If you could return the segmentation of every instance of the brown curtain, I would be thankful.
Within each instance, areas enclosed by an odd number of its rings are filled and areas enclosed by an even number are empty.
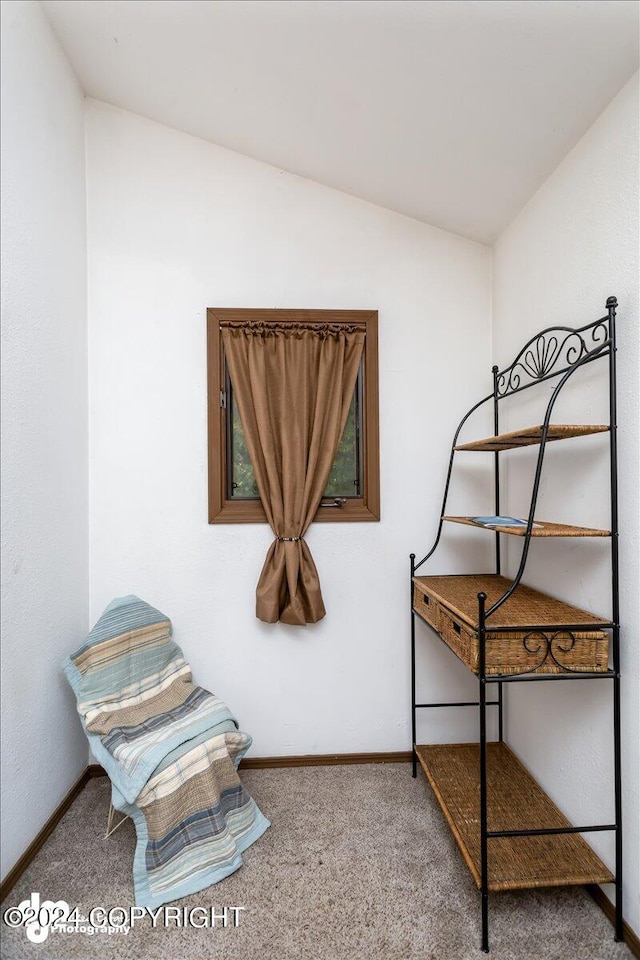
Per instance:
[[[256,590],[256,616],[263,621],[302,625],[323,619],[325,612],[317,570],[304,536],[317,511],[344,430],[364,345],[364,331],[335,325],[309,326],[251,324],[224,327],[221,333],[229,371],[262,504],[276,538],[268,551]]]

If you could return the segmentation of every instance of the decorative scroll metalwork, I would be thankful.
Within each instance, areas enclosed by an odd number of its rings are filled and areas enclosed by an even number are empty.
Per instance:
[[[568,370],[590,353],[598,355],[609,345],[608,317],[604,317],[594,323],[581,328],[553,327],[546,329],[530,340],[522,349],[510,366],[496,374],[496,398],[503,398],[550,377],[558,375]]]
[[[569,654],[576,644],[576,635],[570,630],[561,630],[550,634],[540,631],[529,631],[523,638],[522,642],[525,649],[530,656],[536,656],[542,652],[542,655],[532,667],[522,671],[518,671],[518,676],[534,673],[538,670],[550,659],[562,672],[571,673],[585,673],[584,668],[574,669],[562,662],[562,654]],[[537,644],[533,639],[537,638]]]

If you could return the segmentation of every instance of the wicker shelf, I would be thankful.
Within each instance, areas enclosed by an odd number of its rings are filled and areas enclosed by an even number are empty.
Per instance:
[[[490,451],[497,452],[540,443],[542,434],[542,426],[533,426],[516,431],[459,445],[453,448],[457,451]],[[547,442],[601,433],[609,430],[608,425],[597,424],[591,425],[574,425],[559,424],[555,425],[549,425],[547,433]]]
[[[610,537],[610,531],[599,529],[582,527],[565,524],[547,522],[535,520],[533,521],[539,526],[532,528],[531,537]],[[442,520],[471,526],[491,532],[496,532],[520,536],[524,536],[526,532],[526,527],[494,526],[489,527],[484,524],[478,523],[471,517],[443,516]]]
[[[487,622],[485,668],[487,676],[576,672],[591,674],[607,672],[609,660],[609,635],[604,630],[612,625],[592,614],[520,583],[506,602],[490,616]],[[488,610],[512,585],[512,581],[498,574],[413,577],[413,611],[437,632],[449,649],[476,675],[479,671],[480,645],[478,630],[478,592],[486,593]]]
[[[612,882],[614,876],[579,834],[494,838],[488,840],[489,891],[497,891]],[[476,743],[459,745],[416,746],[418,759],[432,787],[477,886],[481,887],[479,808],[479,747]],[[559,828],[571,826],[569,822],[504,743],[487,743],[488,831]]]

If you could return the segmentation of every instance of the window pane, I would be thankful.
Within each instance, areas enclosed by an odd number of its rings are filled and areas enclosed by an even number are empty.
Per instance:
[[[359,374],[343,434],[324,494],[325,497],[361,497],[360,462],[360,383],[361,379]],[[229,480],[230,489],[228,494],[231,499],[258,499],[259,495],[247,448],[236,401],[228,382],[227,391],[230,401],[228,408],[229,452],[228,462],[231,466]]]
[[[243,499],[248,498],[255,499],[259,498],[259,494],[252,465],[250,460],[239,413],[236,401],[230,390],[231,396],[231,402],[229,411],[230,429],[230,451],[231,455],[228,459],[231,466],[229,479],[230,489],[229,494],[230,498]]]
[[[359,432],[357,420],[358,408],[358,385],[356,385],[344,431],[334,462],[324,494],[325,497],[355,497],[360,496],[359,469]]]

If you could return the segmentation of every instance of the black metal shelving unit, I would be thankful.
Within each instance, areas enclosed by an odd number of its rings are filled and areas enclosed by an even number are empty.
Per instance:
[[[615,874],[574,882],[615,882],[615,939],[623,940],[622,873],[620,686],[616,374],[616,297],[608,297],[605,316],[580,328],[557,326],[543,330],[525,344],[511,364],[502,370],[493,366],[493,391],[473,406],[460,421],[453,438],[438,529],[433,546],[417,564],[415,554],[410,554],[411,600],[412,774],[416,777],[418,763],[422,764],[481,892],[482,951],[489,952],[489,901],[491,860],[501,840],[557,836],[558,843],[583,842],[579,834],[610,831],[615,834]],[[447,703],[416,703],[416,616],[426,620],[414,607],[414,576],[437,550],[446,520],[473,523],[472,518],[448,518],[446,508],[455,456],[459,450],[493,450],[495,515],[500,516],[500,455],[503,450],[534,443],[539,448],[526,527],[518,531],[524,543],[516,575],[501,595],[488,605],[485,591],[477,592],[478,701]],[[496,638],[514,627],[497,623],[494,617],[519,587],[524,573],[532,539],[540,533],[535,517],[547,443],[567,437],[607,431],[609,436],[611,521],[609,532],[542,524],[543,535],[606,536],[610,539],[612,599],[611,619],[591,623],[610,637],[611,663],[598,671],[566,668],[558,651],[570,649],[576,629],[584,630],[584,623],[538,623],[516,624],[527,633],[522,641],[528,653],[541,651],[541,660],[519,672],[487,672],[487,633]],[[615,822],[573,826],[553,806],[554,825],[520,826],[516,829],[488,829],[489,792],[488,757],[497,764],[507,748],[504,744],[504,684],[575,680],[608,680],[612,685]],[[452,758],[461,745],[437,748],[421,747],[416,743],[416,713],[418,709],[478,707],[479,741],[465,757],[471,760],[478,797],[475,801],[478,836],[467,834],[455,823],[456,812],[446,793],[455,787],[441,779],[438,766],[449,749]],[[608,359],[609,423],[591,428],[554,427],[550,421],[558,397],[568,380],[589,363]],[[560,378],[550,397],[541,427],[500,436],[499,405],[504,399],[555,377]],[[458,446],[459,433],[470,416],[487,402],[492,404],[495,437]],[[498,743],[487,742],[487,708],[496,706],[498,714]],[[501,536],[511,530],[495,530],[495,575],[501,575]],[[511,889],[545,885],[525,879],[512,884]],[[531,635],[542,641],[536,646],[527,645]],[[488,686],[496,687],[495,696],[488,700]],[[559,633],[565,640],[565,647],[555,642]],[[544,672],[546,660],[554,672]],[[492,889],[508,889],[496,884]]]

